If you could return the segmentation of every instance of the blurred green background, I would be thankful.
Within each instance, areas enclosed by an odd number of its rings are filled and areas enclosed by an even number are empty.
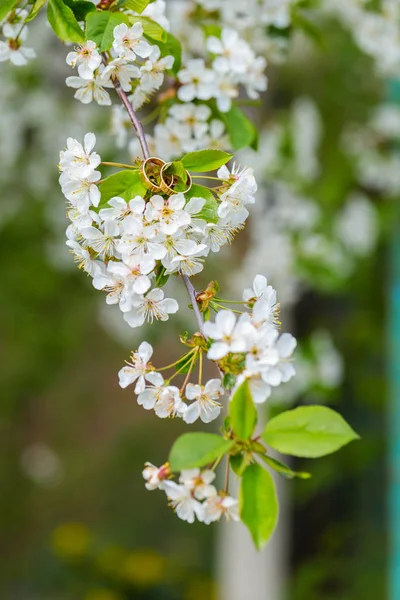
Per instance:
[[[168,507],[162,494],[146,492],[140,473],[146,459],[158,465],[164,462],[173,439],[185,428],[183,423],[161,420],[137,407],[133,392],[120,390],[116,375],[129,353],[144,338],[156,344],[156,360],[170,354],[179,330],[192,324],[184,315],[146,331],[128,330],[74,264],[64,244],[65,221],[63,199],[57,184],[57,156],[69,134],[81,138],[86,131],[95,131],[105,160],[115,159],[107,109],[90,110],[74,101],[62,78],[70,73],[64,63],[65,51],[51,35],[40,35],[38,24],[32,34],[39,59],[19,70],[1,63],[0,114],[0,336],[1,528],[0,597],[9,600],[199,600],[219,598],[216,565],[218,525],[182,524]],[[281,298],[283,313],[301,344],[300,352],[313,378],[316,367],[311,341],[314,330],[327,330],[345,368],[338,386],[316,383],[274,403],[271,410],[278,411],[289,402],[329,401],[354,427],[363,439],[334,455],[315,462],[299,460],[295,467],[312,471],[312,480],[289,482],[292,513],[286,600],[375,600],[387,597],[386,483],[386,416],[388,408],[387,353],[387,296],[391,285],[388,256],[396,215],[397,189],[375,189],[360,178],[358,166],[361,153],[347,151],[342,139],[355,128],[368,132],[372,112],[388,99],[387,85],[374,77],[372,62],[357,50],[346,30],[330,19],[322,29],[323,45],[300,36],[287,63],[268,67],[270,86],[261,108],[251,109],[259,127],[269,135],[278,124],[283,133],[274,173],[266,176],[267,184],[276,178],[287,183],[300,195],[310,196],[322,212],[319,234],[335,240],[332,223],[350,191],[367,194],[379,217],[380,237],[369,254],[358,258],[344,250],[344,264],[351,264],[350,273],[326,266],[321,252],[311,259],[298,251],[292,275],[302,286],[295,303]],[[293,169],[293,143],[290,116],[297,97],[308,97],[317,108],[323,129],[317,152],[320,168],[316,176],[300,178]],[[251,250],[252,236],[246,231],[238,237],[231,251],[210,263],[195,285],[199,288],[218,273],[221,286],[231,285],[231,276]],[[395,140],[381,136],[375,147],[381,157],[395,153]],[[268,158],[261,148],[256,162],[268,172]],[[262,189],[257,200],[267,206],[268,192]],[[265,275],[269,277],[268,264],[275,257],[265,256]],[[250,283],[256,270],[244,278],[242,287]],[[292,233],[294,248],[299,239]]]

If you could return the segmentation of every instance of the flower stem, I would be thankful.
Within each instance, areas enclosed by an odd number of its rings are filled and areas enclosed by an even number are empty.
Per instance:
[[[203,332],[203,327],[204,323],[203,318],[197,303],[196,297],[196,293],[195,289],[187,275],[183,275],[182,277],[189,295],[198,325],[201,333],[207,339]]]
[[[131,122],[135,130],[145,159],[149,158],[150,154],[145,135],[143,127],[134,110],[130,102],[126,93],[122,89],[119,81],[115,79],[112,79],[113,84],[116,91],[126,109],[129,116]],[[108,63],[108,57],[103,52],[103,61],[106,66]]]
[[[122,163],[102,161],[100,165],[116,167],[121,168],[125,168],[137,170],[139,169],[136,166]]]
[[[218,181],[224,181],[223,179],[216,177],[212,176],[198,175],[199,176],[192,175],[192,178],[195,179],[206,179]]]
[[[195,348],[195,352],[191,361],[188,372],[186,376],[182,386],[180,390],[181,394],[182,394],[189,380],[191,373],[193,369],[196,358],[197,352],[198,352],[198,348]]]
[[[224,490],[226,494],[228,494],[229,484],[229,473],[230,469],[229,460],[229,455],[227,455],[226,458],[225,477],[225,481]]]
[[[203,352],[204,351],[200,350],[199,363],[199,378],[198,382],[200,386],[202,382],[203,360]]]
[[[193,348],[185,355],[177,360],[173,363],[168,365],[161,368],[157,368],[157,371],[163,371],[173,367],[180,362],[185,358],[187,358],[196,351],[196,348]]]

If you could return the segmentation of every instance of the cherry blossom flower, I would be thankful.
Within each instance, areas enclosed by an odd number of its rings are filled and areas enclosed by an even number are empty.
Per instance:
[[[101,75],[97,75],[92,79],[86,79],[79,77],[73,76],[66,78],[66,84],[67,86],[77,90],[74,95],[74,98],[85,104],[90,104],[93,100],[98,104],[104,106],[110,106],[112,103],[109,93],[103,88],[104,84],[104,81]]]
[[[176,233],[179,227],[189,224],[191,219],[189,214],[183,210],[185,203],[185,198],[183,194],[175,194],[165,200],[159,195],[152,196],[146,206],[145,215],[148,222],[159,221],[161,231],[166,234],[172,234]]]
[[[145,390],[145,380],[153,368],[148,364],[153,353],[153,348],[149,343],[144,341],[140,345],[137,351],[131,354],[131,363],[127,362],[126,366],[121,369],[118,374],[119,376],[119,383],[120,387],[124,388],[136,382],[134,393],[139,394]]]
[[[25,66],[28,62],[30,60],[36,57],[36,54],[34,50],[23,45],[27,35],[26,28],[20,32],[18,39],[10,38],[5,41],[0,41],[0,62],[8,60],[16,66]]]
[[[77,140],[71,137],[67,139],[67,149],[60,152],[60,160],[59,165],[60,171],[65,172],[72,179],[83,179],[89,177],[101,162],[101,157],[96,153],[92,151],[96,143],[96,136],[92,133],[87,133],[84,138],[84,145],[80,144]]]
[[[219,360],[231,352],[245,352],[249,345],[249,337],[254,334],[254,328],[248,320],[242,318],[246,315],[241,315],[238,322],[234,313],[229,310],[220,310],[215,317],[215,322],[207,321],[203,327],[205,335],[212,339],[213,341],[207,355],[210,360]]]
[[[169,314],[173,314],[177,312],[180,307],[175,299],[165,298],[163,290],[154,287],[148,294],[133,301],[133,308],[124,314],[124,320],[133,328],[141,326],[146,321],[152,323],[154,319],[164,321],[168,320]]]
[[[152,51],[152,46],[142,39],[143,33],[143,26],[138,22],[129,28],[124,22],[114,28],[114,35],[113,48],[120,59],[121,58],[125,58],[132,61],[136,61],[136,56],[143,58],[149,57]]]
[[[220,520],[221,516],[225,515],[227,522],[231,519],[235,521],[240,521],[238,501],[230,496],[222,495],[210,496],[203,504],[203,522],[208,525],[212,522]]]
[[[160,467],[156,467],[150,462],[145,462],[145,468],[142,472],[143,477],[146,481],[145,486],[150,492],[156,489],[164,489],[164,482],[169,476],[170,471],[168,462]]]
[[[199,501],[192,497],[192,493],[186,486],[177,484],[177,483],[170,481],[164,481],[164,490],[171,503],[171,505],[179,518],[192,524],[195,520],[195,516],[199,521],[203,521],[203,506]]]
[[[217,419],[221,411],[221,405],[218,401],[223,392],[220,379],[211,379],[204,386],[196,384],[188,383],[185,392],[186,398],[193,401],[189,406],[184,415],[183,418],[186,423],[194,423],[199,417],[205,424]]]
[[[189,489],[197,500],[201,501],[213,496],[217,495],[216,488],[211,484],[215,477],[215,472],[211,470],[206,470],[202,471],[198,468],[184,470],[182,471],[179,478],[179,482]]]
[[[166,386],[157,401],[154,407],[155,414],[160,418],[177,417],[181,417],[186,413],[187,406],[182,400],[179,389],[175,386]]]
[[[177,90],[178,98],[184,102],[190,102],[196,98],[203,100],[208,100],[213,96],[214,86],[214,72],[206,67],[203,59],[189,59],[186,64],[186,68],[182,69],[178,74],[178,78],[182,86]]]
[[[77,47],[75,51],[68,53],[66,60],[67,64],[73,67],[77,66],[79,75],[83,79],[89,80],[93,79],[95,70],[101,65],[102,61],[101,57],[97,49],[97,46],[95,42],[88,40],[81,46]]]
[[[131,92],[131,79],[141,78],[141,73],[138,67],[129,63],[126,59],[119,57],[108,63],[101,75],[104,87],[114,87],[114,81],[118,81],[123,91],[127,92]]]

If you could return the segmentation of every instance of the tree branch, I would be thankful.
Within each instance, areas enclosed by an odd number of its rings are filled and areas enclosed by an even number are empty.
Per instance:
[[[122,89],[118,80],[113,79],[113,84],[116,91],[126,109],[132,124],[135,130],[141,146],[143,154],[145,159],[149,158],[150,154],[143,127],[134,110],[130,102],[126,93]],[[187,275],[182,275],[188,294],[190,298],[198,326],[200,331],[204,337],[203,329],[204,321],[197,302],[195,289]],[[104,64],[108,64],[107,58],[103,53],[103,60]]]

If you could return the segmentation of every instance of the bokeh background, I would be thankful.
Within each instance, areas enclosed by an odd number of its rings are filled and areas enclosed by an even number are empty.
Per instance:
[[[1,527],[0,597],[9,600],[220,600],[223,596],[219,572],[221,527],[181,523],[167,506],[163,495],[146,491],[140,474],[146,459],[158,465],[164,462],[173,439],[186,427],[182,423],[160,420],[138,407],[132,391],[119,389],[117,374],[128,354],[144,338],[156,344],[156,359],[163,360],[176,347],[177,331],[192,328],[189,311],[163,325],[132,331],[93,288],[89,279],[76,269],[64,243],[66,225],[64,201],[58,187],[57,158],[68,136],[82,138],[85,131],[95,131],[104,160],[129,159],[127,150],[115,151],[109,109],[78,104],[63,83],[70,70],[64,63],[65,50],[40,19],[31,27],[31,42],[39,57],[25,69],[0,64],[0,343]],[[296,460],[295,467],[312,472],[312,480],[286,483],[285,592],[279,599],[266,594],[268,600],[373,600],[389,598],[387,584],[389,569],[387,530],[394,526],[386,511],[392,483],[387,476],[390,453],[387,422],[393,419],[395,364],[395,305],[389,302],[398,283],[394,267],[400,174],[397,139],[400,134],[400,97],[395,79],[376,75],[374,60],[362,53],[351,32],[337,16],[326,14],[314,29],[308,25],[292,35],[286,59],[268,64],[269,88],[260,106],[246,107],[260,131],[259,151],[244,151],[239,159],[255,168],[261,188],[246,230],[195,279],[197,289],[216,277],[225,290],[239,293],[260,271],[278,291],[285,329],[298,336],[297,378],[273,398],[266,410],[273,413],[298,403],[325,402],[342,413],[362,437],[361,441],[317,462]],[[176,280],[173,294],[185,305],[184,291]]]

